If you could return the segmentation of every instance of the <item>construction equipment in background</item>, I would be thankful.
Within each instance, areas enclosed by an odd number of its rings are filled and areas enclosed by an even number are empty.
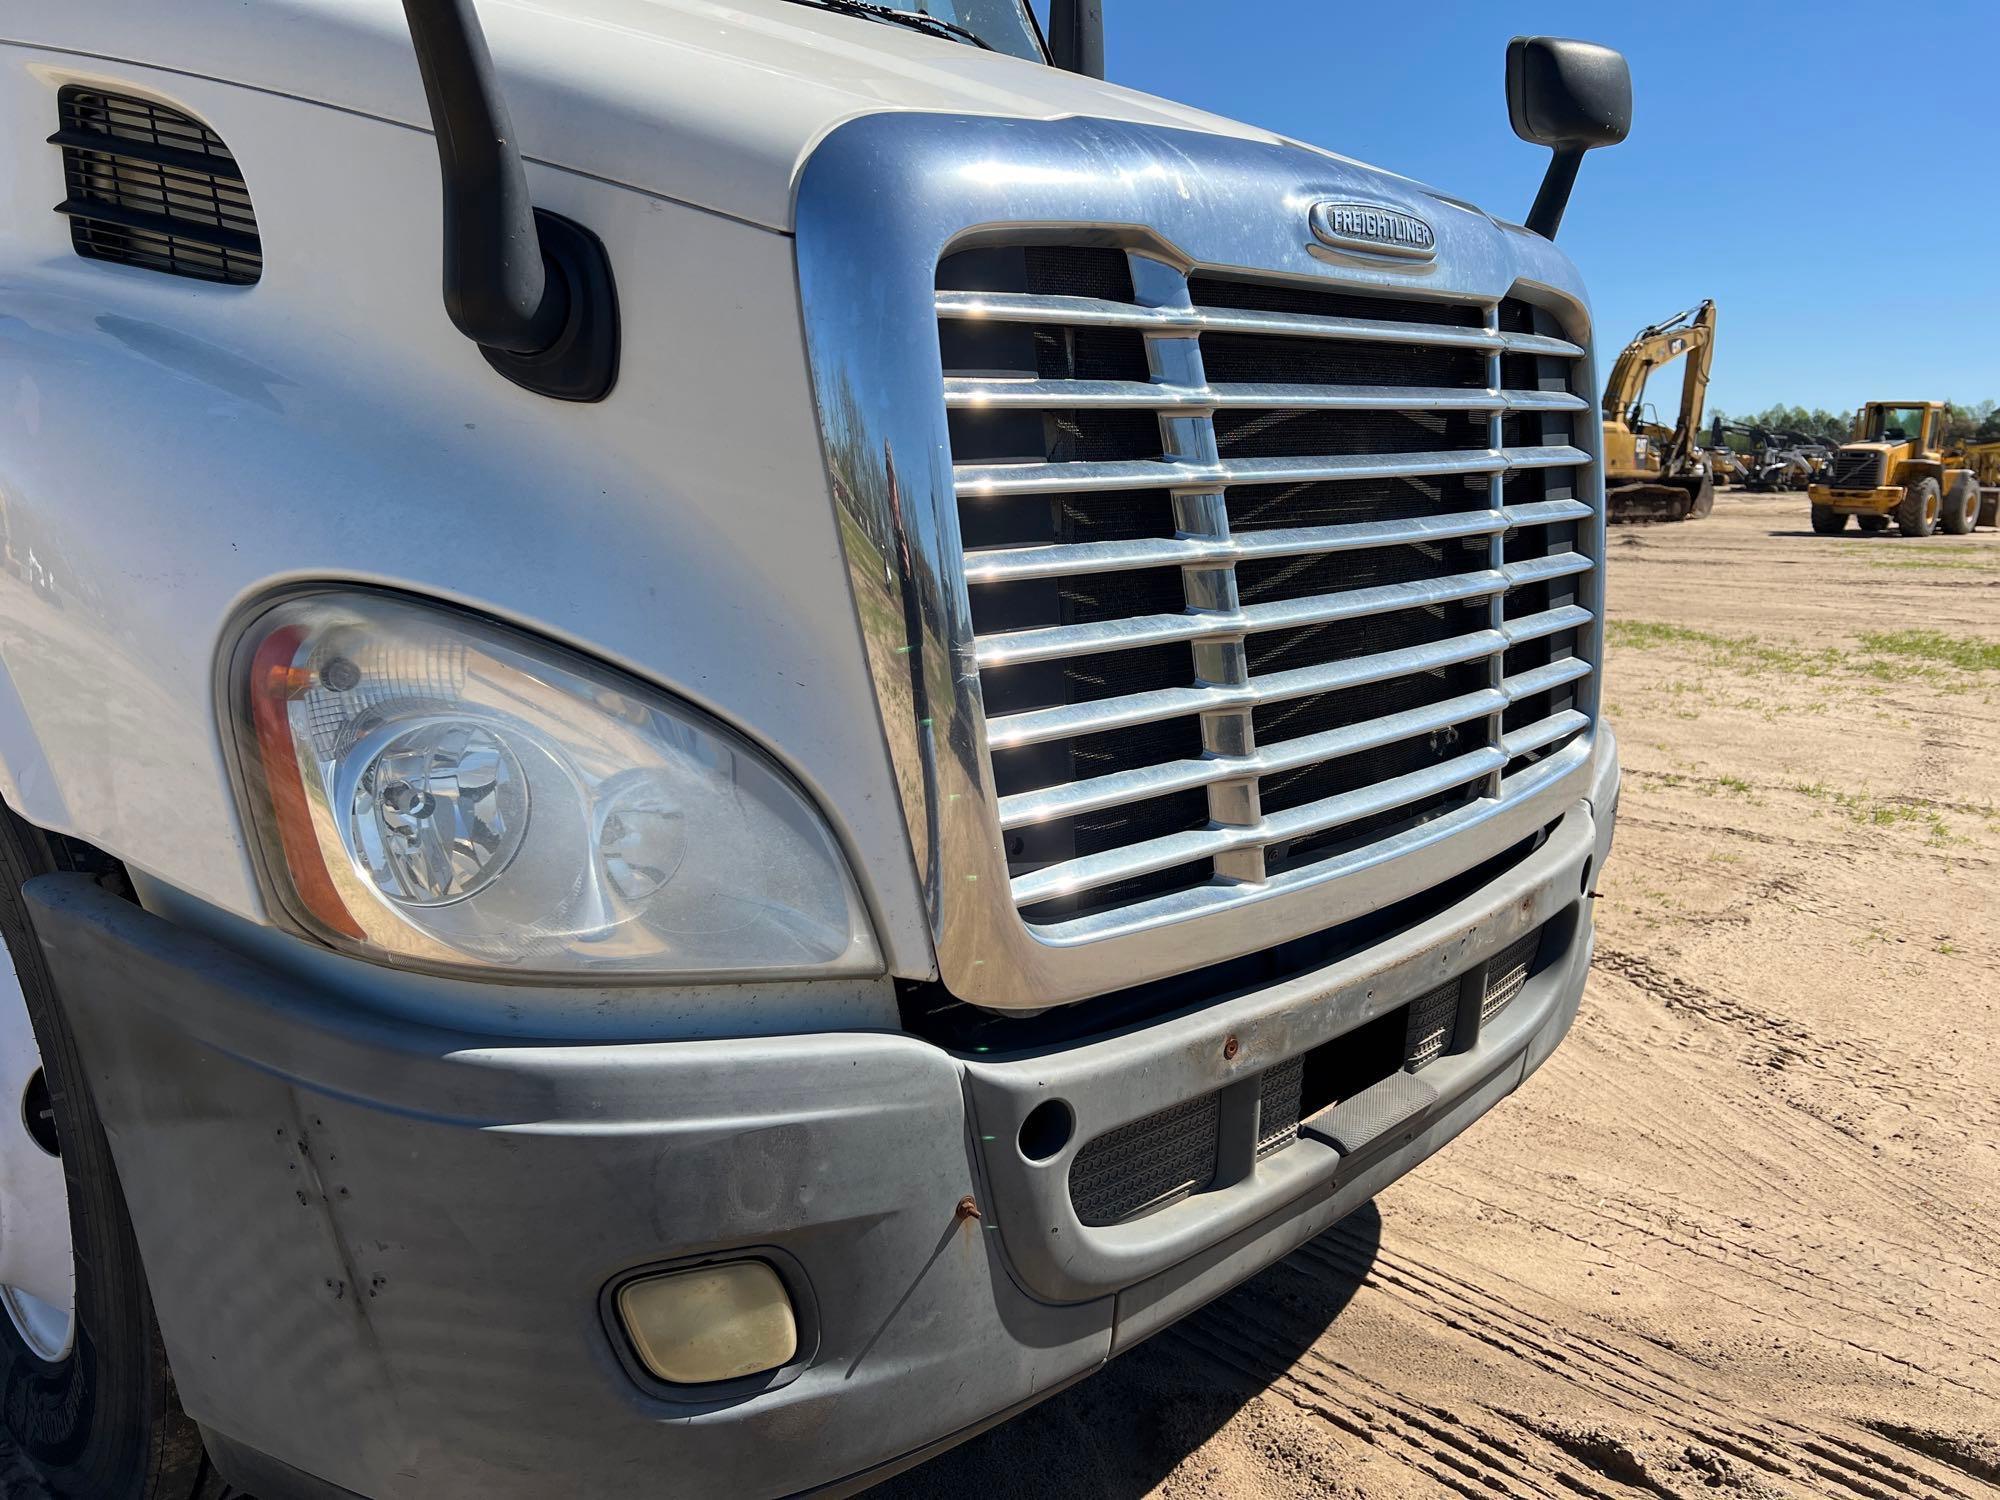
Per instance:
[[[1765,447],[1755,466],[1751,487],[1762,492],[1788,491],[1804,492],[1831,459],[1832,449],[1816,439],[1796,433],[1778,433]]]
[[[1712,421],[1710,431],[1711,449],[1729,452],[1725,435],[1735,434],[1748,438],[1752,446],[1745,454],[1734,455],[1743,485],[1760,492],[1805,491],[1832,458],[1833,449],[1825,440],[1806,434],[1765,429],[1759,426],[1725,422],[1718,417]]]
[[[1608,377],[1602,403],[1607,519],[1614,522],[1676,521],[1707,516],[1713,508],[1714,483],[1708,460],[1696,445],[1697,429],[1711,375],[1717,314],[1713,300],[1707,300],[1641,332],[1618,354]],[[1687,358],[1676,422],[1671,428],[1645,418],[1644,394],[1649,379],[1660,367]]]
[[[1966,535],[1985,519],[1980,476],[1964,452],[1944,452],[1945,402],[1869,402],[1860,413],[1853,440],[1837,449],[1821,480],[1809,486],[1812,529],[1823,534],[1840,533],[1852,515],[1863,532],[1885,532],[1893,518],[1902,536],[1924,537],[1940,527],[1949,534]]]
[[[1946,463],[1961,462],[1972,471],[1979,487],[1980,507],[1976,524],[2000,529],[2000,440],[1966,445],[1946,454]]]
[[[1719,427],[1714,439],[1705,452],[1714,488],[1719,490],[1727,484],[1746,485],[1753,481],[1754,471],[1744,458],[1720,440]]]

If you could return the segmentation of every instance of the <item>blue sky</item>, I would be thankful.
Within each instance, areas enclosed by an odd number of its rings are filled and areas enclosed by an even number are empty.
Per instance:
[[[1602,361],[1642,326],[1710,295],[1719,301],[1717,357],[1709,404],[1740,413],[1779,401],[1847,411],[1869,398],[2000,399],[2000,108],[1990,70],[2000,51],[2000,0],[1865,5],[1844,0],[1684,0],[1672,6],[1442,0],[1400,6],[1325,0],[1105,0],[1108,74],[1116,82],[1198,105],[1413,176],[1514,219],[1526,214],[1547,153],[1512,136],[1502,85],[1505,41],[1518,31],[1582,37],[1618,47],[1632,64],[1636,114],[1627,143],[1589,156],[1559,238],[1591,287]]]

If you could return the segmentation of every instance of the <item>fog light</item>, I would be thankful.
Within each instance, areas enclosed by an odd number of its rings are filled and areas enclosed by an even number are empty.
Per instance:
[[[764,1262],[743,1261],[697,1268],[631,1282],[618,1292],[619,1313],[642,1363],[658,1378],[675,1384],[700,1384],[735,1379],[776,1369],[793,1359],[799,1345],[792,1305],[779,1276]]]

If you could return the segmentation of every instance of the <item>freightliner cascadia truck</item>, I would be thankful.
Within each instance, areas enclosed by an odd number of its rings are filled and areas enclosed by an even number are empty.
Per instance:
[[[10,8],[0,27],[0,929],[0,1418],[47,1488],[89,1500],[518,1500],[855,1492],[1056,1392],[1329,1227],[1500,1102],[1557,1047],[1579,1005],[1619,777],[1599,698],[1604,517],[1589,313],[1578,273],[1552,241],[1584,153],[1626,133],[1630,80],[1616,52],[1543,36],[1508,45],[1512,127],[1554,154],[1525,224],[1354,160],[1102,82],[1103,22],[1090,0],[909,0],[78,0]]]

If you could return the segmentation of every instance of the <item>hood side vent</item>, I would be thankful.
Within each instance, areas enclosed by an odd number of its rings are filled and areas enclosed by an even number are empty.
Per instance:
[[[70,219],[73,245],[78,255],[196,279],[240,285],[255,283],[261,276],[261,246],[252,205],[239,166],[221,139],[200,121],[154,101],[68,85],[58,95],[60,129],[48,139],[63,150],[66,198],[55,210]]]

